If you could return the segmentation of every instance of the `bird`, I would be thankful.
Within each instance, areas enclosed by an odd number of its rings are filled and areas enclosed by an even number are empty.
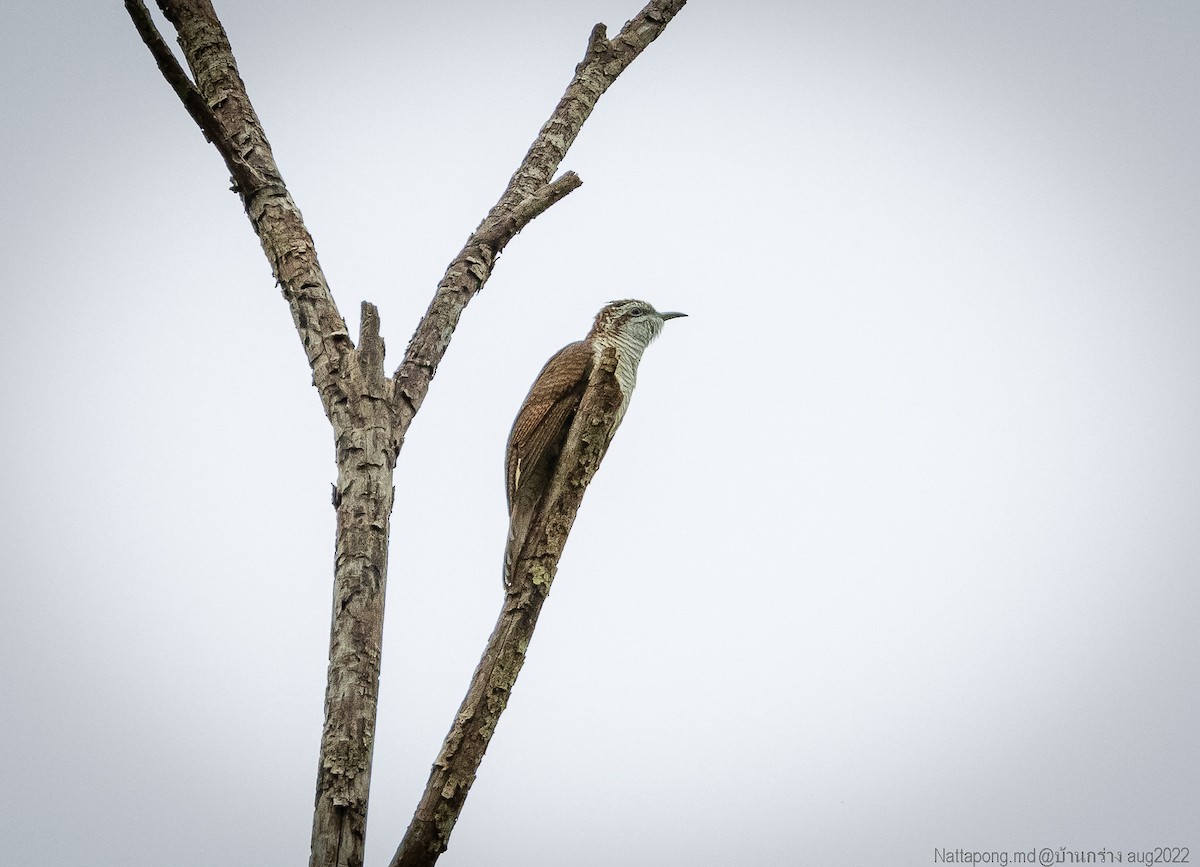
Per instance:
[[[621,397],[606,435],[608,445],[625,415],[636,381],[637,367],[646,348],[661,332],[665,321],[687,315],[679,312],[659,312],[646,301],[627,299],[608,303],[599,311],[587,336],[562,348],[548,360],[532,385],[514,420],[506,445],[506,488],[509,522],[503,574],[505,588],[510,587],[510,576],[530,527],[545,500],[574,417],[589,386],[598,387],[591,377],[605,352],[613,351],[616,363],[612,370]]]

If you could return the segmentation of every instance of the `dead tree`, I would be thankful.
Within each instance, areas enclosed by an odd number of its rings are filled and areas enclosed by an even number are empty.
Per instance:
[[[190,76],[163,39],[142,0],[124,0],[128,12],[161,71],[197,125],[222,156],[290,310],[334,437],[338,477],[333,493],[336,521],[333,606],[328,675],[312,836],[311,867],[357,867],[362,864],[377,705],[394,466],[412,420],[420,408],[464,308],[486,283],[503,248],[532,220],[582,183],[572,171],[554,177],[564,156],[602,93],[665,28],[687,0],[652,0],[610,40],[602,23],[594,26],[572,80],[500,197],[449,265],[395,372],[386,376],[378,310],[363,301],[358,341],[353,340],[330,292],[311,237],[277,167],[268,141],[241,79],[227,35],[209,0],[156,0],[176,33]],[[524,659],[524,653],[584,491],[603,455],[604,444],[585,434],[590,422],[613,410],[610,394],[580,406],[548,509],[530,532],[514,590],[510,592],[464,702],[439,753],[426,790],[392,865],[432,864],[443,850]]]

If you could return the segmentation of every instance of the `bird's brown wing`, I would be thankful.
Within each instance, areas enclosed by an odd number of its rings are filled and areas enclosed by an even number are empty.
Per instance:
[[[552,461],[561,445],[569,425],[582,399],[592,369],[592,351],[588,342],[581,341],[567,345],[550,359],[537,377],[516,418],[509,436],[506,460],[506,491],[510,514],[523,480],[529,480],[534,474],[540,475],[552,468]],[[550,461],[551,467],[542,467]]]

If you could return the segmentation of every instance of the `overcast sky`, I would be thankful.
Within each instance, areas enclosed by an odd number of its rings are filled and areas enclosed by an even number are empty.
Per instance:
[[[388,863],[501,604],[504,437],[531,380],[550,353],[583,335],[603,302],[631,296],[686,312],[646,354],[630,411],[584,504],[518,684],[443,861],[444,865],[928,865],[938,849],[1146,851],[1156,846],[1200,846],[1200,3],[1183,2],[692,2],[604,98],[565,163],[585,184],[517,237],[465,316],[399,459],[367,863]],[[0,848],[8,865],[303,865],[307,859],[326,663],[333,537],[331,437],[288,313],[221,163],[162,80],[119,3],[14,2],[0,11],[3,302],[0,578]],[[352,332],[363,298],[379,305],[393,369],[443,270],[498,194],[567,82],[596,20],[616,31],[642,0],[218,3],[245,80]]]

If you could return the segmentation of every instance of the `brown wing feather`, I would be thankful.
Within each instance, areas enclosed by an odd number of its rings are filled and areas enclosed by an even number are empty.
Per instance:
[[[592,354],[588,344],[583,341],[566,346],[549,360],[535,381],[518,414],[509,437],[506,459],[506,488],[510,518],[503,573],[505,584],[523,545],[531,523],[553,473],[558,453],[587,385],[592,367]]]
[[[568,345],[553,356],[538,375],[515,420],[508,439],[506,467],[506,490],[508,505],[511,512],[521,477],[529,478],[529,472],[551,456],[548,450],[559,445],[585,391],[592,364],[592,350],[584,340]]]

